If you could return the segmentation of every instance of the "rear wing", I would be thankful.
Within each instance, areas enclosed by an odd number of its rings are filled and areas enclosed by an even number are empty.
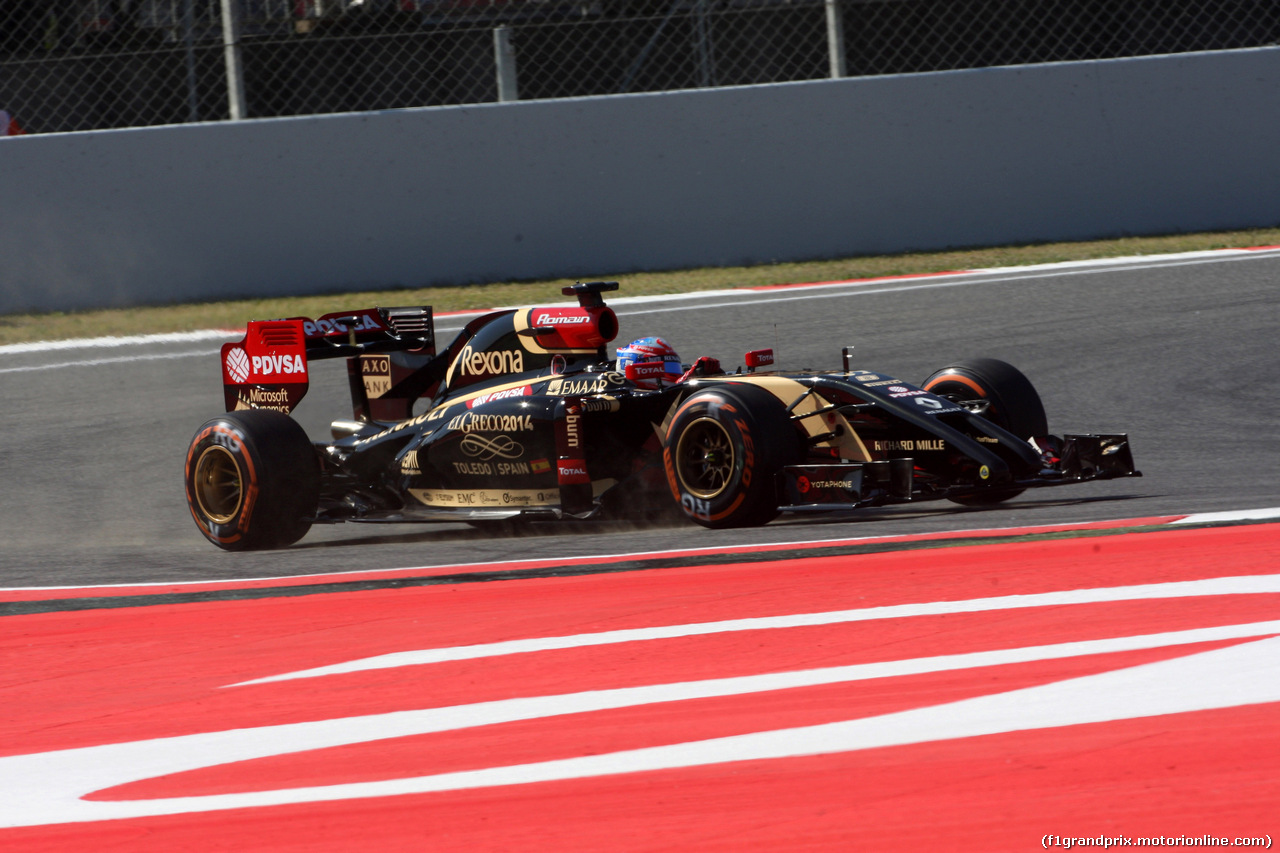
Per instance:
[[[310,360],[347,357],[355,415],[365,419],[382,414],[386,419],[397,419],[411,407],[412,399],[402,399],[393,394],[394,387],[435,358],[435,345],[432,309],[428,307],[374,308],[327,314],[318,319],[300,318],[249,322],[243,340],[224,344],[221,350],[222,374],[226,410],[272,409],[288,413],[296,407],[308,390]],[[371,414],[371,404],[383,397],[401,402],[374,407],[381,411]]]

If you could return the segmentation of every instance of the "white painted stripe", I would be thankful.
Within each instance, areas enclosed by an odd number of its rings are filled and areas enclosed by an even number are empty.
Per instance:
[[[243,334],[222,330],[200,330],[187,332],[109,337],[85,338],[0,345],[0,356],[47,352],[60,350],[110,348],[116,347],[198,342],[210,340],[230,340]]]
[[[974,272],[998,273],[1012,273],[1057,268],[1104,266],[1110,265],[1118,260],[1124,265],[1132,263],[1151,263],[1197,259],[1225,259],[1233,256],[1242,257],[1255,256],[1259,257],[1280,255],[1280,248],[1227,248],[1123,257],[1118,259],[1108,258],[1091,259],[978,269]]]
[[[170,353],[152,353],[64,362],[6,368],[0,368],[0,374],[31,372],[74,367],[91,367],[114,364],[167,360],[192,357],[211,357],[219,354],[219,350],[196,350]]]
[[[760,302],[818,297],[779,295],[801,290],[856,289],[860,295],[919,289],[910,282],[931,281],[925,287],[955,286],[1047,277],[1038,273],[1049,272],[1052,277],[1123,269],[1141,269],[1275,257],[1280,250],[1259,248],[1254,249],[1222,249],[1061,262],[1057,263],[951,271],[938,273],[778,286],[772,289],[749,287],[671,294],[659,294],[612,298],[608,301],[611,306],[624,306],[620,314],[637,314],[684,310],[689,308],[643,309],[646,304],[716,298],[729,301],[696,306],[709,308],[756,304]],[[217,339],[232,340],[241,333],[224,330],[201,330],[188,332],[116,337],[105,337],[0,345],[0,356],[68,349],[148,345]],[[496,311],[532,307],[521,305],[441,314],[441,318],[469,318]],[[459,328],[450,325],[439,330],[453,330]],[[780,294],[771,300],[763,294]]]
[[[890,605],[870,608],[718,621],[525,639],[475,645],[399,652],[247,681],[238,686],[390,668],[556,650],[756,630],[772,630],[877,620],[1079,604],[1241,594],[1280,593],[1280,575],[1260,575],[1017,595],[968,600]]]
[[[1098,259],[1007,267],[986,268],[818,282],[743,287],[674,294],[658,294],[609,298],[608,303],[619,316],[676,312],[708,308],[726,308],[772,302],[880,294],[932,288],[965,286],[1134,269],[1145,269],[1266,257],[1280,252],[1223,249],[1171,254]],[[530,305],[517,305],[446,315],[452,317],[472,317],[495,311],[524,309]],[[648,307],[656,303],[679,302],[707,299],[720,299],[692,306]],[[573,306],[574,301],[548,303],[546,307]]]
[[[792,672],[535,697],[173,737],[0,758],[0,826],[11,827],[119,819],[522,784],[746,761],[811,755],[1280,701],[1280,640],[1272,639],[1045,685],[863,719],[529,764],[362,783],[151,800],[84,800],[94,792],[145,779],[267,757],[443,731],[654,704],[739,695],[880,678],[941,672],[1271,635],[1280,632],[1280,621]]]
[[[701,303],[694,307],[698,309],[733,308],[753,305],[828,299],[991,284],[1012,284],[1043,279],[1099,274],[1116,271],[1116,267],[1101,268],[1055,269],[1038,273],[1001,275],[971,271],[950,275],[843,283],[833,283],[799,287],[744,291],[742,297],[720,302]],[[1267,253],[1254,252],[1222,258],[1199,258],[1173,262],[1124,264],[1122,270],[1136,271],[1270,257]],[[621,316],[689,311],[688,305],[679,307],[630,309],[616,312]],[[857,292],[844,292],[855,287]]]
[[[1193,514],[1170,523],[1181,524],[1227,523],[1238,521],[1244,521],[1267,520],[1280,518],[1280,506],[1271,508]]]

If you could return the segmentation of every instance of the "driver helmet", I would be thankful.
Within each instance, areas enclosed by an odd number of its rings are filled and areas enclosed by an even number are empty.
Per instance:
[[[679,355],[668,343],[659,337],[651,336],[638,339],[617,350],[617,371],[625,375],[627,366],[652,362],[661,362],[663,366],[662,382],[675,382],[685,373]]]

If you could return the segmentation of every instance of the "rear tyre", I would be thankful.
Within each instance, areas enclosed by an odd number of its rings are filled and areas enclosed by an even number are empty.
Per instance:
[[[269,410],[246,410],[213,418],[199,428],[188,449],[185,467],[185,488],[189,508],[200,532],[216,546],[231,551],[283,548],[299,540],[309,530],[318,504],[320,474],[317,456],[304,430],[289,415]]]
[[[932,393],[957,401],[982,399],[990,404],[982,416],[1023,439],[1048,434],[1047,420],[1041,400],[1032,383],[1018,369],[1003,361],[987,358],[956,361],[934,373],[920,386]],[[993,505],[1010,499],[1022,493],[1024,489],[1008,489],[950,498],[955,503],[971,506]]]
[[[727,384],[694,393],[681,404],[671,420],[664,440],[664,463],[669,489],[686,518],[711,529],[764,525],[778,515],[776,475],[784,466],[803,459],[804,445],[780,401],[765,390],[745,384]]]

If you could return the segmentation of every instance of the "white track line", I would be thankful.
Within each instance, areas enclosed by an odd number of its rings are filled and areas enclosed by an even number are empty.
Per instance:
[[[111,364],[163,360],[192,357],[210,357],[218,355],[219,350],[194,350],[169,353],[144,354],[63,362],[49,364],[31,365],[8,368],[0,368],[0,374],[32,372],[54,369],[74,367],[91,367]]]
[[[1203,513],[1190,515],[1172,522],[1176,524],[1228,523],[1238,521],[1247,521],[1266,520],[1280,518],[1280,507],[1260,509]]]
[[[119,819],[491,787],[804,756],[1269,703],[1280,701],[1280,621],[812,670],[590,691],[167,737],[0,758],[0,826],[12,827]],[[870,717],[539,762],[376,781],[154,799],[86,800],[90,794],[137,781],[245,761],[410,736],[656,704],[757,693],[912,674],[933,673],[1252,637],[1272,638],[1020,689]]]
[[[846,295],[869,295],[910,290],[1032,280],[1050,277],[1090,274],[1115,270],[1138,270],[1273,257],[1280,253],[1280,249],[1257,248],[1253,249],[1222,249],[1158,255],[1097,259],[1025,266],[952,271],[940,273],[815,283],[799,283],[774,287],[726,289],[677,294],[622,297],[608,301],[619,315],[624,316],[687,310],[688,306],[661,308],[644,307],[655,303],[692,301],[711,298],[725,301],[697,304],[698,308],[732,307],[770,302],[829,298]],[[106,337],[0,345],[0,357],[63,350],[150,345],[211,340],[232,340],[240,333],[225,330],[200,331],[119,337]],[[440,319],[480,316],[502,307],[471,312],[459,312],[439,315]],[[437,328],[441,331],[453,331],[462,327],[445,324]],[[191,357],[197,353],[188,352],[157,357]],[[78,361],[43,367],[81,366]],[[830,293],[837,289],[856,293]],[[107,363],[95,360],[84,364]]]
[[[1226,595],[1280,593],[1280,575],[1262,575],[1038,593],[956,601],[891,605],[858,609],[619,630],[553,637],[542,637],[456,647],[407,651],[353,660],[337,664],[260,678],[235,685],[239,686],[373,670],[566,649],[757,630],[773,630],[894,619],[1072,605]]]
[[[241,334],[227,330],[197,330],[199,331],[128,336],[84,338],[14,344],[0,346],[0,356],[39,353],[62,350],[80,350],[107,347],[116,347],[199,342],[211,340],[229,340]]]

